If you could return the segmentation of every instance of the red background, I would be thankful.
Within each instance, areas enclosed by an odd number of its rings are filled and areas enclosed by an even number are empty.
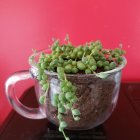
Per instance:
[[[140,0],[118,0],[116,1],[110,0],[47,0],[5,0],[0,0],[0,126],[11,109],[5,97],[4,92],[4,84],[6,79],[14,72],[20,70],[29,68],[28,61],[28,56],[32,53],[31,48],[40,49],[47,48],[49,43],[51,43],[51,38],[53,37],[63,39],[67,33],[70,35],[71,41],[75,44],[84,43],[87,41],[93,40],[100,39],[106,48],[114,48],[118,46],[120,42],[123,43],[123,46],[127,53],[126,55],[128,62],[126,67],[123,72],[123,80],[128,81],[140,81],[140,75],[138,74],[140,70],[140,59],[139,55],[140,47],[139,48],[140,40]]]

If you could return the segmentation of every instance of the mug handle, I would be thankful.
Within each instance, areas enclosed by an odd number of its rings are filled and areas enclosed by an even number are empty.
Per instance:
[[[44,114],[41,110],[41,108],[31,108],[26,106],[21,103],[14,92],[14,88],[16,83],[21,81],[22,80],[26,80],[32,78],[31,73],[27,70],[23,70],[25,71],[20,71],[15,73],[7,79],[5,87],[6,92],[6,96],[9,102],[16,111],[17,112],[21,115],[27,118],[34,119],[41,119],[46,118],[45,112]]]

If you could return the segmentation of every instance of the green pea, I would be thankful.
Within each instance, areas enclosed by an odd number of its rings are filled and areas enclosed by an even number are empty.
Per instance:
[[[61,121],[60,124],[60,128],[66,128],[67,127],[67,123],[65,121]]]
[[[66,102],[65,94],[61,93],[60,95],[59,93],[59,100],[65,102]]]
[[[58,108],[58,112],[61,113],[65,113],[66,111],[65,107],[61,106],[63,107]]]
[[[121,50],[118,48],[117,48],[113,51],[119,55],[121,55]]]
[[[60,73],[64,73],[64,68],[62,67],[57,67],[57,72]]]
[[[66,105],[67,109],[71,109],[72,108],[72,104],[71,103],[67,103]]]
[[[67,83],[67,87],[70,88],[72,87],[72,84],[69,80]]]
[[[104,61],[103,64],[105,66],[109,66],[109,61]]]
[[[71,99],[72,104],[73,103],[77,102],[78,99],[75,97]]]
[[[59,73],[58,75],[58,79],[63,80],[65,79],[65,77],[63,73]]]
[[[73,51],[74,53],[78,53],[78,48],[74,48]]]
[[[66,86],[65,85],[62,89],[63,92],[68,92],[69,90],[70,89]]]
[[[75,59],[77,55],[75,54],[77,53],[72,52],[74,53],[71,53],[70,57],[71,59]]]
[[[53,60],[54,65],[57,65],[59,61],[57,60],[59,59],[54,59],[54,62]]]
[[[66,61],[62,64],[65,66],[69,64],[69,63],[70,62]]]
[[[87,55],[86,58],[87,60],[91,58],[91,55]]]
[[[104,54],[107,54],[108,53],[107,50],[102,50],[103,55]]]
[[[83,62],[79,61],[77,63],[77,68],[80,70],[85,70],[86,68],[85,64]]]
[[[91,74],[92,73],[90,69],[86,69],[85,72],[87,74]]]
[[[66,65],[64,69],[66,73],[71,73],[72,66],[73,65],[69,64],[67,65]]]
[[[66,49],[66,45],[65,44],[61,46],[63,47],[61,48],[64,53]]]
[[[62,106],[62,104],[60,103],[58,103],[58,108],[61,108]]]
[[[100,59],[103,61],[107,60],[106,59],[103,55]]]
[[[99,50],[95,49],[93,49],[92,52],[93,56],[97,56],[99,54]]]
[[[71,71],[72,71],[73,75],[74,74],[78,73],[78,69],[75,67],[73,67]]]
[[[56,66],[53,60],[50,64],[50,67],[55,67]]]
[[[120,55],[117,53],[114,54],[115,58],[118,58]]]
[[[61,48],[59,47],[57,47],[56,50],[57,53],[60,53],[61,52]]]
[[[94,58],[90,58],[88,62],[88,63],[90,66],[95,65],[96,65],[96,62]]]
[[[95,57],[94,55],[94,57],[97,62],[100,58],[100,57],[96,55]]]
[[[84,52],[88,52],[89,50],[88,46],[84,46],[86,47],[83,47]]]
[[[98,62],[97,60],[97,65],[99,68],[103,66],[103,62],[99,60]]]
[[[89,48],[91,51],[95,48],[95,46],[91,44]]]
[[[45,95],[41,95],[43,96],[40,96],[39,100],[40,104],[45,104],[46,100],[46,96]]]
[[[122,62],[123,58],[121,57],[122,56],[118,57],[116,61],[119,63]]]
[[[65,95],[65,97],[68,101],[69,100],[72,98],[73,94],[71,92],[67,92]]]
[[[45,63],[41,63],[41,68],[44,69],[46,68],[46,64]]]
[[[42,87],[42,88],[45,92],[49,87],[49,84],[47,83],[45,83]]]
[[[68,52],[72,51],[71,50],[71,48],[67,46],[65,51]]]
[[[68,54],[64,53],[60,56],[65,59],[67,56],[67,55]]]
[[[42,76],[42,80],[44,80],[44,81],[48,79],[46,78],[48,78],[46,74],[43,74]]]
[[[63,118],[61,114],[58,114],[57,117],[59,120],[63,120],[61,119]]]
[[[82,57],[82,62],[85,64],[87,64],[88,60],[88,58],[86,57]]]
[[[77,56],[78,58],[82,58],[83,54],[83,51],[78,51]]]
[[[98,66],[94,65],[90,68],[94,71],[98,68],[96,67]]]
[[[77,65],[77,62],[76,61],[72,61],[72,65],[75,66]]]
[[[53,100],[52,105],[55,107],[59,106],[58,105],[58,100]]]
[[[105,66],[104,69],[106,71],[110,70],[110,67],[109,66]]]
[[[60,86],[62,89],[65,85],[66,87],[66,82],[64,81],[63,80],[60,84]]]
[[[77,116],[75,117],[74,118],[75,121],[79,121],[80,119],[81,118]]]
[[[51,57],[47,56],[44,60],[46,62],[50,62],[51,61]]]
[[[80,115],[81,114],[79,110],[77,109],[72,109],[72,114],[75,115]]]
[[[60,54],[54,54],[56,55],[52,55],[52,59],[55,60],[53,59],[58,59],[59,55]]]
[[[110,68],[110,69],[114,69],[116,67],[116,63],[114,62],[112,62],[109,64]]]
[[[59,63],[63,64],[64,63],[64,59],[60,57],[59,59]]]

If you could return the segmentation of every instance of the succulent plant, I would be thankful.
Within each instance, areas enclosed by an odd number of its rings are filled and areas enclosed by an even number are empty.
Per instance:
[[[123,56],[125,52],[121,47],[114,49],[104,49],[102,43],[98,40],[89,42],[84,45],[75,46],[69,41],[69,37],[67,35],[66,39],[66,43],[65,44],[61,44],[59,40],[54,40],[53,44],[50,47],[52,51],[50,54],[48,54],[42,53],[39,58],[39,60],[37,64],[38,70],[39,72],[37,78],[39,81],[43,91],[41,96],[40,97],[39,101],[41,104],[45,104],[47,92],[49,88],[49,83],[48,78],[45,72],[45,70],[55,72],[57,72],[60,83],[61,92],[59,93],[55,93],[54,95],[53,102],[53,106],[56,107],[56,108],[58,112],[57,117],[59,121],[59,131],[62,132],[66,140],[70,140],[68,139],[70,138],[65,135],[64,130],[67,126],[67,121],[66,123],[63,119],[63,115],[69,110],[71,111],[73,118],[75,121],[79,121],[81,112],[76,108],[73,108],[73,104],[79,100],[76,96],[76,88],[67,78],[67,74],[94,74],[98,77],[101,78],[105,78],[109,75],[102,72],[108,71],[114,69],[120,65],[123,61]]]

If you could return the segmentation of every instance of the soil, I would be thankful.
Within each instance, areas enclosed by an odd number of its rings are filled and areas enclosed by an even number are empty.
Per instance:
[[[78,103],[77,101],[73,106],[73,108],[75,108],[79,109],[81,113],[79,121],[74,121],[72,116],[71,111],[67,111],[67,113],[63,115],[63,120],[67,122],[68,126],[68,129],[78,129],[76,130],[88,129],[92,128],[97,125],[105,121],[112,112],[117,101],[115,97],[119,96],[118,95],[119,88],[120,84],[120,72],[108,76],[106,79],[101,79],[97,77],[93,76],[83,75],[85,76],[77,76],[79,75],[73,76],[67,76],[67,79],[73,83],[77,88],[76,95],[78,99]],[[51,102],[53,99],[53,93],[60,90],[59,85],[60,81],[58,80],[57,75],[48,75],[51,84],[50,85],[50,90],[49,88],[46,104],[47,102],[46,108],[46,112],[48,119],[52,122],[57,125],[59,125],[59,123],[57,117],[57,110],[54,106],[53,107]]]

